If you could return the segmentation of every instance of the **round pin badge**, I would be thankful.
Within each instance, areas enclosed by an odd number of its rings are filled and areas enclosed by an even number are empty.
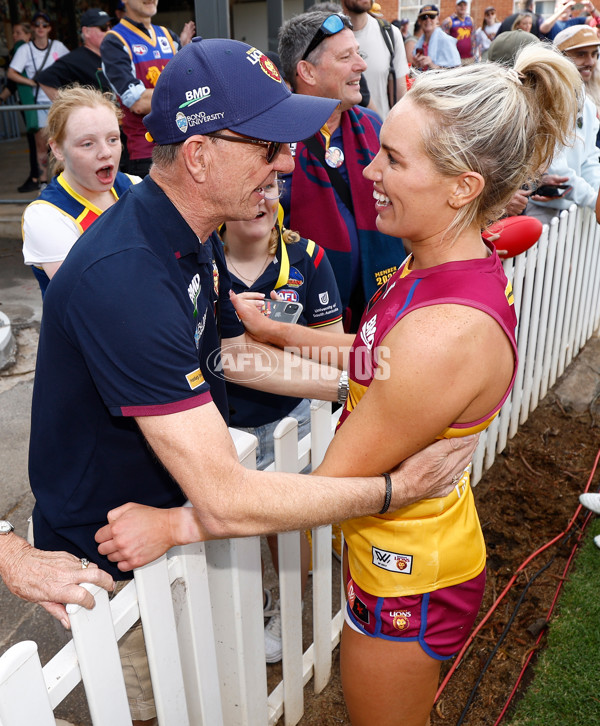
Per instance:
[[[339,168],[343,164],[344,160],[344,154],[341,148],[333,146],[330,146],[325,153],[325,160],[328,165],[333,168]]]

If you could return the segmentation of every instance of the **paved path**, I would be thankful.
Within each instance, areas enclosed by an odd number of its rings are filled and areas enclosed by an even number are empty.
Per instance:
[[[0,309],[10,319],[17,342],[18,350],[16,364],[0,372],[0,518],[11,520],[18,534],[25,536],[33,504],[27,473],[27,454],[29,438],[31,400],[39,326],[41,321],[42,303],[38,284],[31,272],[23,263],[20,239],[0,238]],[[0,581],[0,654],[13,644],[26,639],[34,640],[38,645],[43,665],[67,642],[63,628],[41,608],[14,597]],[[91,724],[81,685],[55,712],[58,724],[84,726]]]

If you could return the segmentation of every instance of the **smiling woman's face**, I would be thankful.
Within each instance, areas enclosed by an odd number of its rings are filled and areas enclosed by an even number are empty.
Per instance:
[[[422,132],[431,122],[430,114],[418,105],[411,102],[409,97],[404,97],[393,109],[383,125],[380,137],[381,148],[376,157],[366,169],[364,175],[374,182],[375,207],[378,215],[376,221],[378,231],[397,237],[406,237],[414,244],[438,239],[453,221],[455,213],[446,202],[453,184],[453,178],[444,176],[438,172],[423,147]]]

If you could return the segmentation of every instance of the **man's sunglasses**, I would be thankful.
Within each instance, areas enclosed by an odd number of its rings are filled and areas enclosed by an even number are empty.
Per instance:
[[[97,27],[103,32],[107,32],[111,27],[110,23],[106,23],[106,24],[99,26],[95,26]]]
[[[352,24],[348,21],[345,23],[343,18],[338,14],[333,14],[326,18],[315,34],[303,55],[301,60],[306,60],[307,58],[320,44],[326,38],[336,34],[346,28],[352,29]]]
[[[34,23],[34,27],[39,28],[46,28],[50,27],[50,24],[48,23]]]
[[[233,142],[264,146],[267,147],[266,161],[269,165],[274,161],[281,149],[283,142],[267,141],[257,139],[248,137],[235,136],[218,132],[213,132],[204,135],[211,137],[218,138]]]
[[[435,20],[433,19],[437,18],[437,14],[426,14],[428,13],[419,16],[420,19],[430,19]]]

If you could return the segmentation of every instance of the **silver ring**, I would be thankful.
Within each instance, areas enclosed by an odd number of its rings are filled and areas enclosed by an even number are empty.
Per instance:
[[[90,564],[90,561],[86,558],[81,558],[81,563],[82,569],[87,569]]]
[[[460,481],[462,477],[462,473],[454,476],[453,475],[452,482],[453,486],[457,486],[457,485]]]

